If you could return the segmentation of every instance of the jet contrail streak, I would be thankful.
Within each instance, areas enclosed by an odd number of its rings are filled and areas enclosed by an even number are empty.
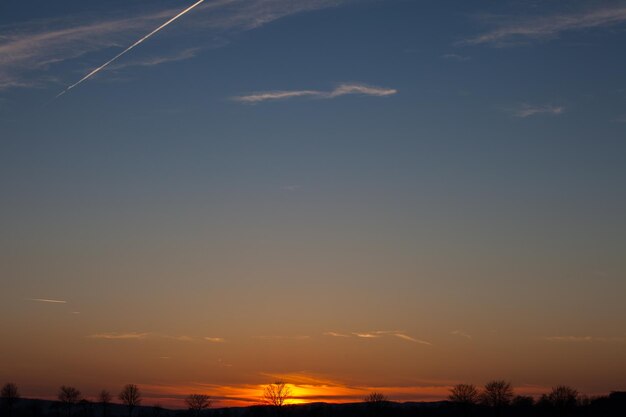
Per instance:
[[[140,39],[123,51],[102,65],[90,72],[77,82],[69,86],[55,97],[55,99],[59,97],[88,79],[131,50],[167,26],[193,9],[205,1],[206,0],[200,0],[179,13]]]

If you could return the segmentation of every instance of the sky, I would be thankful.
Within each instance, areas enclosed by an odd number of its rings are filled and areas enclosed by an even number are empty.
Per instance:
[[[0,327],[0,378],[17,383],[24,397],[54,398],[60,385],[74,385],[89,399],[105,388],[116,394],[126,382],[140,385],[146,402],[177,406],[188,393],[212,394],[218,406],[259,403],[263,385],[281,378],[292,385],[296,401],[358,401],[373,390],[398,401],[443,399],[452,384],[510,380],[518,393],[537,395],[564,383],[592,396],[626,388],[626,186],[626,1],[244,0],[109,0],[5,0],[0,3]]]

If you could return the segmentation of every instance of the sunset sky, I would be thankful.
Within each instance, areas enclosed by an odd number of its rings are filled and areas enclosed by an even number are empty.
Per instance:
[[[293,386],[296,401],[358,401],[375,389],[398,401],[443,399],[452,384],[464,382],[480,385],[493,378],[509,379],[519,393],[537,395],[558,384],[569,384],[588,395],[626,388],[626,1],[429,0],[205,0],[181,15],[195,0],[1,0],[0,11],[0,383],[16,382],[25,397],[53,398],[61,384],[75,386],[90,398],[105,388],[116,394],[125,383],[139,384],[148,404],[182,405],[179,399],[192,392],[213,395],[221,406],[259,403],[263,384],[282,378]],[[135,44],[100,71],[90,73]],[[175,16],[179,17],[144,39]]]

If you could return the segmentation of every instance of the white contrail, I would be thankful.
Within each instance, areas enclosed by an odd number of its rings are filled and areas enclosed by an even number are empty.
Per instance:
[[[206,0],[200,0],[179,13],[140,39],[123,51],[102,65],[90,72],[77,82],[69,86],[54,98],[57,98],[88,79],[131,50],[170,24],[196,7]]]

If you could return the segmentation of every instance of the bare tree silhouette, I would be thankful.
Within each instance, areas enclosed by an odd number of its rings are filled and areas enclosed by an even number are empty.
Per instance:
[[[577,390],[571,387],[563,385],[558,385],[560,386],[553,387],[550,393],[545,398],[550,406],[554,408],[558,415],[566,415],[573,410],[576,406],[579,398],[579,394]]]
[[[383,394],[379,392],[373,392],[369,394],[364,398],[364,402],[371,404],[385,403],[389,401],[387,397]]]
[[[193,411],[196,416],[200,415],[201,411],[210,407],[212,403],[212,401],[208,395],[200,394],[191,394],[185,398],[185,402],[189,410]]]
[[[370,414],[377,415],[383,413],[385,409],[389,406],[390,401],[385,395],[379,392],[372,392],[364,398],[365,403]]]
[[[109,414],[108,413],[109,407],[112,400],[112,397],[109,391],[105,390],[102,390],[98,395],[98,401],[101,406],[102,410],[102,416],[105,417]]]
[[[19,401],[20,397],[18,389],[16,384],[12,383],[6,383],[2,388],[0,392],[0,396],[2,399],[2,403],[6,410],[9,417],[12,415],[14,405]]]
[[[472,408],[479,401],[480,397],[479,391],[475,385],[471,384],[457,384],[450,389],[449,400],[457,405],[463,412],[464,416],[469,416]]]
[[[480,396],[482,404],[493,408],[495,416],[499,416],[503,408],[509,405],[514,395],[513,389],[511,383],[501,380],[493,380],[484,385],[484,389]]]
[[[279,380],[267,385],[264,390],[263,396],[263,400],[265,404],[275,407],[278,409],[282,408],[288,400],[292,398],[292,393],[290,387],[284,381]]]
[[[81,396],[81,392],[74,387],[62,385],[60,388],[57,396],[62,405],[66,410],[69,417],[72,412],[73,408],[78,402]]]
[[[127,384],[122,390],[119,395],[119,399],[128,407],[129,417],[133,416],[132,415],[133,409],[141,403],[141,394],[137,385],[133,384]]]

